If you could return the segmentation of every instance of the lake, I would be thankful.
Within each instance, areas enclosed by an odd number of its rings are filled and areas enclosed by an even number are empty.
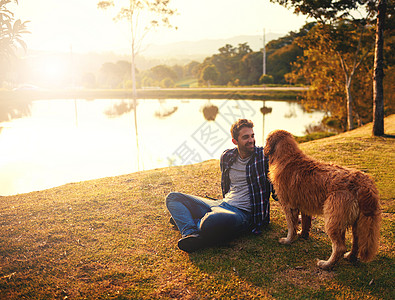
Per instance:
[[[251,119],[255,125],[256,145],[263,145],[266,134],[275,129],[284,129],[296,135],[303,135],[307,125],[319,123],[323,116],[322,112],[306,113],[297,102],[244,100],[169,99],[165,100],[150,99],[138,100],[136,108],[132,100],[112,99],[82,100],[60,100],[38,100],[25,103],[11,103],[7,101],[0,101],[0,195],[11,195],[49,188],[67,183],[118,175],[163,167],[196,163],[211,159],[218,159],[223,150],[235,147],[232,143],[229,130],[232,123],[240,118]]]

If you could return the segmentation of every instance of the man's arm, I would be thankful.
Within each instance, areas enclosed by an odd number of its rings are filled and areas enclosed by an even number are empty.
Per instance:
[[[223,157],[224,153],[222,153],[220,159],[220,168],[222,174],[223,171]]]

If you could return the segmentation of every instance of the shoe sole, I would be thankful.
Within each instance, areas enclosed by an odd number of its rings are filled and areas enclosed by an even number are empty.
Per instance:
[[[178,248],[188,253],[191,253],[196,251],[204,247],[203,241],[202,241],[201,237],[192,236],[188,236],[184,238],[183,238],[178,241]]]

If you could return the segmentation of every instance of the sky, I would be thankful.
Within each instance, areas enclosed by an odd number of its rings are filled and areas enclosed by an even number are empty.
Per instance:
[[[29,21],[28,30],[32,33],[24,37],[29,49],[40,50],[69,52],[71,48],[75,52],[85,53],[94,52],[100,53],[105,52],[126,53],[130,42],[129,25],[125,22],[113,22],[114,13],[97,9],[98,0],[19,0],[19,5],[14,7],[15,18],[24,21]],[[171,23],[179,29],[161,29],[155,32],[151,32],[143,41],[147,44],[166,44],[183,41],[196,41],[204,39],[219,39],[228,38],[240,35],[262,35],[264,28],[266,33],[273,33],[286,34],[291,31],[298,31],[306,22],[306,17],[293,14],[292,10],[288,10],[278,4],[272,3],[268,0],[171,0],[170,6],[177,9],[177,15],[171,18]]]

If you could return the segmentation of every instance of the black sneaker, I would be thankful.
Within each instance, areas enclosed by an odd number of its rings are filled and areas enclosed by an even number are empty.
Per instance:
[[[190,253],[196,251],[205,247],[205,244],[203,239],[202,238],[199,234],[192,234],[181,238],[178,242],[178,248],[188,253]]]
[[[172,216],[171,218],[170,216],[169,222],[171,225],[176,226],[177,226],[175,221]]]

